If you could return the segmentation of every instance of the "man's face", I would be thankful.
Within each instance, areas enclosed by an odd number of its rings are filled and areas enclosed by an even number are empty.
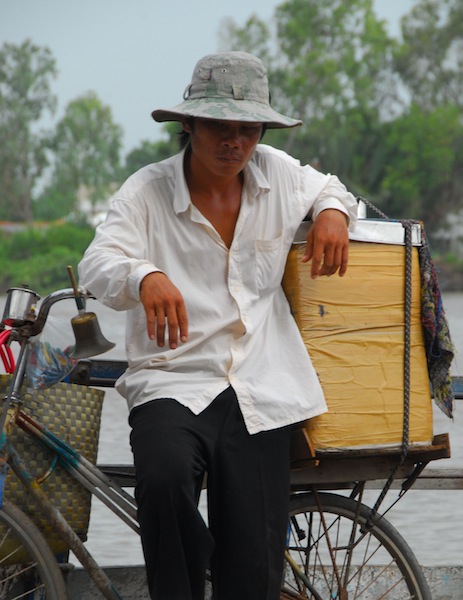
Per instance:
[[[206,169],[217,176],[229,177],[234,176],[241,172],[254,153],[255,148],[262,135],[263,127],[262,123],[252,123],[236,121],[226,121],[194,118],[196,119],[183,122],[184,129],[190,134],[190,138],[192,157],[192,166],[196,165]]]

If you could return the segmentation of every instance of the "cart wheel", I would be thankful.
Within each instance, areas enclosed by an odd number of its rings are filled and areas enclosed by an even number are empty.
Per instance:
[[[367,506],[347,497],[331,493],[302,493],[291,496],[288,541],[288,555],[280,599],[310,599],[365,600],[373,598],[381,598],[385,600],[432,600],[429,588],[421,568],[411,549],[395,528],[383,517],[378,517],[366,532],[364,528],[371,511]],[[318,500],[322,509],[320,513]]]

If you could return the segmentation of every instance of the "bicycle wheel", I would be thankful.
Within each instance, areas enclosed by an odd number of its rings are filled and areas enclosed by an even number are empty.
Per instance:
[[[4,498],[0,514],[0,600],[12,600],[23,598],[30,600],[66,600],[68,596],[65,583],[59,567],[42,534],[26,514],[17,507]]]
[[[395,528],[382,516],[366,532],[364,526],[370,514],[371,508],[352,499],[332,493],[303,493],[292,495],[290,505],[290,524],[288,534],[288,553],[280,599],[344,600],[432,600],[428,585],[421,568],[411,549]],[[320,512],[317,497],[321,507]]]

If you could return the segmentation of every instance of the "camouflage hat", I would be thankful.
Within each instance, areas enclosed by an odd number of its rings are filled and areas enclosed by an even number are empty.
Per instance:
[[[179,121],[184,117],[197,117],[224,120],[265,123],[268,128],[285,128],[300,125],[301,121],[282,115],[271,108],[269,100],[270,96],[265,66],[259,58],[244,52],[235,51],[208,55],[198,61],[191,80],[184,93],[184,102],[169,109],[157,109],[152,112],[152,118],[159,122],[168,121]]]

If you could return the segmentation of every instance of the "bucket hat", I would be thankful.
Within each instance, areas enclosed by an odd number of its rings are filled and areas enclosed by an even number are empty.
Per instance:
[[[191,82],[185,90],[183,102],[169,109],[157,109],[152,112],[153,119],[159,122],[170,121],[179,121],[184,117],[196,117],[209,119],[265,123],[268,128],[286,128],[300,125],[302,121],[285,116],[274,110],[270,105],[270,98],[266,68],[260,59],[250,54],[239,51],[233,51],[207,55],[198,61],[195,67]]]

